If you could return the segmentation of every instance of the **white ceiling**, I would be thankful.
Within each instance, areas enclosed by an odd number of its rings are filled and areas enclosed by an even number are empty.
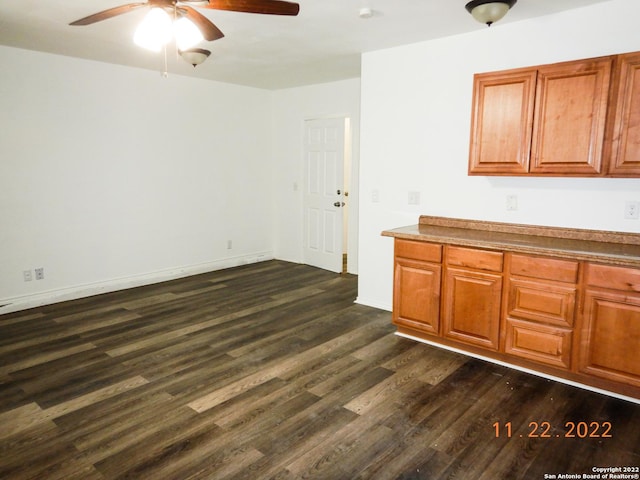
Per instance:
[[[267,89],[277,89],[358,77],[360,73],[360,53],[367,52],[487,28],[474,20],[464,7],[468,0],[299,0],[300,13],[296,18],[199,9],[224,32],[225,38],[212,42],[205,42],[199,47],[211,50],[212,54],[206,62],[194,69],[176,56],[174,46],[168,50],[168,72]],[[0,0],[0,44],[16,47],[154,70],[164,72],[164,55],[146,51],[134,45],[132,39],[134,31],[147,9],[140,9],[88,26],[68,26],[70,22],[94,13],[130,2],[122,0]],[[594,4],[609,0],[519,0],[505,18],[491,28],[498,28],[503,24]],[[369,19],[361,19],[358,14],[362,6],[372,8],[375,14]]]

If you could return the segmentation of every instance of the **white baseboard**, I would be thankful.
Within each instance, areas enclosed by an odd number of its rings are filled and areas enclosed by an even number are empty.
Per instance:
[[[274,258],[272,252],[259,252],[200,264],[184,266],[170,269],[93,283],[61,288],[18,297],[0,299],[0,315],[45,305],[131,288],[142,286],[233,267],[270,260]]]
[[[361,297],[357,297],[354,303],[372,307],[390,312],[392,311],[392,305],[386,303],[382,303],[374,300],[369,299],[365,299]]]
[[[640,404],[640,399],[635,398],[607,390],[587,385],[577,382],[541,372],[502,361],[481,355],[469,352],[465,350],[431,341],[405,333],[396,332],[395,335],[439,348],[447,350],[467,356],[475,358],[509,368],[554,381],[597,393],[617,398],[634,403]]]

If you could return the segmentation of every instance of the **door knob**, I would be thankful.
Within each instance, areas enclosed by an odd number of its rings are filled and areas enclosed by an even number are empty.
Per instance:
[[[345,205],[345,202],[341,202],[337,201],[333,204],[336,207],[340,207]]]

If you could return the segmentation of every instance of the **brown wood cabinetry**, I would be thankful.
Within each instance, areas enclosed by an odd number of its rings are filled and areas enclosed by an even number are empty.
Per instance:
[[[534,361],[566,369],[570,368],[578,274],[578,262],[525,255],[509,254],[510,266],[505,295],[506,303],[504,324],[505,342],[504,351],[509,354]]]
[[[474,85],[469,165],[469,175],[605,176],[640,176],[640,52],[574,61],[506,71],[478,74],[474,76]]]
[[[602,172],[602,155],[612,62],[611,56],[603,58],[563,63],[539,68],[537,82],[530,173],[570,175],[575,174],[588,175]]]
[[[446,271],[445,275],[443,315],[444,323],[444,337],[494,350],[499,350],[500,302],[502,285],[502,253],[482,250],[448,246],[446,252]]]
[[[440,303],[442,246],[435,244],[401,240],[395,242],[394,283],[397,287],[394,291],[393,323],[400,326],[405,326],[425,333],[437,335],[439,331],[440,319]]]
[[[615,114],[613,124],[612,145],[609,168],[609,174],[629,175],[640,176],[640,52],[619,56],[616,76],[618,89],[616,97]]]
[[[534,103],[537,71],[533,70],[518,71],[512,72],[481,74],[474,76],[474,95],[469,172],[475,174],[493,174],[497,173],[522,174],[528,173],[531,141]]]
[[[393,321],[401,335],[528,370],[640,400],[640,234],[531,226],[422,216],[419,224],[382,233],[395,238]]]
[[[595,376],[640,387],[640,270],[593,264],[587,265],[585,298],[579,364],[580,371]]]

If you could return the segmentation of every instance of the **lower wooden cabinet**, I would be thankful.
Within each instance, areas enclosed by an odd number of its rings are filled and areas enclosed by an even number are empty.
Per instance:
[[[441,265],[399,258],[395,263],[395,281],[396,287],[394,293],[393,324],[404,326],[426,333],[437,335],[439,331],[440,317],[440,301]]]
[[[435,343],[569,380],[640,397],[640,269],[597,264],[583,260],[545,257],[520,253],[407,240],[396,238],[394,270],[393,321],[400,332]]]
[[[513,356],[567,370],[571,368],[573,334],[579,265],[577,261],[566,260],[518,254],[509,254],[507,287],[505,293],[506,299],[505,320],[503,325],[505,341],[504,352]]]
[[[466,343],[480,346],[492,350],[498,350],[499,344],[500,310],[500,303],[502,284],[502,279],[500,275],[465,269],[451,268],[447,267],[445,284],[444,315],[444,336],[453,339]]]
[[[491,350],[498,350],[499,344],[503,258],[502,252],[452,246],[447,246],[446,250],[443,315],[445,337]]]
[[[579,370],[590,375],[640,387],[640,270],[589,264],[586,278],[587,288],[585,296],[579,363]]]
[[[395,244],[393,315],[393,323],[399,326],[404,326],[427,334],[438,335],[440,323],[440,306],[442,245],[402,240],[397,240]]]

